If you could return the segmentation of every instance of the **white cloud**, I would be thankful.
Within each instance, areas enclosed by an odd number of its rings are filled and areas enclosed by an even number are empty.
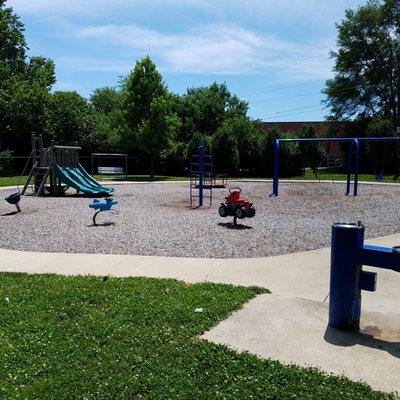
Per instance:
[[[130,71],[132,67],[132,63],[127,62],[123,60],[105,59],[98,58],[92,57],[86,57],[67,56],[58,58],[56,64],[58,69],[62,70],[73,71],[93,71],[110,72],[122,74],[126,74]]]
[[[149,54],[159,60],[161,69],[171,72],[222,74],[244,74],[279,71],[280,74],[286,74],[300,79],[305,78],[309,79],[310,75],[325,78],[329,73],[331,64],[328,58],[328,50],[332,44],[324,42],[315,44],[311,46],[283,40],[270,36],[262,36],[246,29],[232,25],[225,25],[207,26],[177,35],[162,33],[135,25],[106,25],[102,26],[91,26],[75,31],[75,37],[81,39],[96,38],[129,49],[128,54]],[[103,70],[108,67],[104,64],[92,67]]]
[[[204,27],[200,30],[196,30],[178,35],[168,35],[134,25],[121,26],[107,25],[108,26],[89,27],[76,31],[76,38],[97,38],[130,48],[132,53],[149,54],[160,58],[163,63],[162,67],[174,72],[231,74],[255,71],[261,67],[262,61],[258,56],[258,50],[264,46],[261,38],[255,34],[240,27],[218,26]]]
[[[363,0],[338,0],[334,1],[304,0],[155,0],[151,2],[139,0],[10,0],[7,3],[14,7],[17,13],[21,12],[62,21],[65,25],[61,36],[69,36],[72,30],[72,37],[80,39],[83,44],[93,38],[112,44],[112,56],[102,59],[98,58],[66,57],[56,60],[60,69],[106,71],[124,74],[128,72],[137,58],[147,54],[155,58],[161,71],[207,74],[236,74],[267,73],[271,76],[286,76],[286,80],[302,79],[311,77],[324,78],[330,75],[331,63],[328,57],[328,51],[334,47],[334,40],[327,43],[309,38],[314,42],[304,43],[297,43],[297,38],[283,40],[270,33],[268,23],[297,24],[324,24],[327,20],[333,28],[333,22],[343,15],[344,9],[357,6]],[[165,21],[172,21],[175,12],[196,16],[198,11],[202,11],[199,21],[191,30],[171,25],[168,32],[175,32],[180,29],[179,33],[166,33],[135,24],[121,24],[130,17],[134,18],[136,11],[145,9],[148,15],[157,12],[158,19],[165,11],[169,18]],[[110,21],[114,19],[115,15],[119,15],[118,24],[94,25],[76,29],[74,25],[79,23],[77,16],[94,17],[100,22],[106,15]],[[243,28],[240,24],[246,18],[264,22],[265,29],[254,31]],[[125,56],[118,56],[118,50],[122,50]],[[205,20],[219,21],[206,24]]]
[[[32,14],[52,13],[59,15],[80,15],[97,17],[103,15],[110,15],[120,12],[134,12],[139,9],[160,13],[175,9],[183,13],[193,11],[201,11],[212,17],[226,19],[249,17],[268,21],[281,19],[282,23],[286,23],[290,21],[311,21],[322,24],[327,20],[336,20],[342,16],[346,8],[353,8],[366,2],[362,0],[337,0],[333,1],[321,0],[200,0],[154,0],[150,2],[146,0],[19,0],[9,0],[8,4],[14,7],[17,12]]]

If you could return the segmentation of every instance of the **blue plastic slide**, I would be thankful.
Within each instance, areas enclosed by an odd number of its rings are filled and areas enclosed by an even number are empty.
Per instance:
[[[58,178],[64,183],[70,187],[74,188],[86,194],[94,196],[108,195],[114,192],[114,188],[109,188],[103,186],[91,177],[84,169],[80,164],[78,167],[65,167],[55,164],[55,171]]]

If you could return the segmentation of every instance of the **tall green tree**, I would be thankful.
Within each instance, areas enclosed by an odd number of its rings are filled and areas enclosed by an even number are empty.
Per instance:
[[[126,147],[123,142],[123,138],[128,136],[127,133],[127,125],[124,117],[123,104],[123,95],[121,87],[106,87],[95,89],[90,97],[89,101],[94,110],[96,123],[95,131],[93,134],[95,143],[97,147],[97,151],[126,151]]]
[[[26,52],[28,48],[24,36],[24,26],[17,15],[13,11],[11,7],[6,7],[6,0],[0,0],[0,85],[10,74],[24,73],[25,65]]]
[[[259,147],[261,136],[263,135],[259,121],[253,121],[247,118],[241,117],[235,117],[226,119],[213,137],[213,152],[215,159],[216,171],[233,174],[237,172],[238,168],[247,174],[254,174],[260,163],[261,156]]]
[[[51,100],[48,108],[47,129],[48,137],[60,144],[65,145],[73,145],[77,144],[81,145],[84,149],[89,151],[93,149],[91,145],[92,139],[92,134],[94,130],[94,118],[87,100],[75,92],[67,91],[57,91],[51,96]]]
[[[150,165],[150,177],[154,179],[154,162],[171,143],[179,125],[179,121],[177,117],[173,112],[173,101],[154,63],[148,55],[141,60],[137,62],[133,70],[127,79],[124,90],[124,109],[127,124],[131,130],[132,134],[127,138],[127,142],[132,144],[132,147],[137,145],[141,151],[147,155]]]
[[[236,95],[232,95],[225,84],[214,83],[207,87],[189,88],[186,94],[181,96],[178,107],[178,114],[182,121],[182,125],[180,139],[186,141],[192,136],[195,131],[203,135],[214,135],[227,118],[241,117],[245,118],[248,110],[248,103],[239,99]]]
[[[348,10],[343,21],[337,25],[338,32],[337,45],[339,49],[331,54],[335,62],[334,71],[336,77],[327,81],[325,90],[326,98],[326,104],[331,108],[331,119],[350,119],[354,118],[367,119],[387,119],[391,121],[394,128],[399,122],[400,105],[400,55],[399,0],[389,0],[381,1],[373,0],[355,10]]]
[[[17,155],[26,153],[30,147],[30,135],[44,133],[46,125],[46,111],[50,98],[50,90],[55,81],[55,67],[53,61],[43,57],[33,57],[29,58],[26,56],[27,46],[24,36],[24,27],[18,16],[14,14],[12,8],[6,7],[5,1],[0,0],[0,147],[14,149]]]

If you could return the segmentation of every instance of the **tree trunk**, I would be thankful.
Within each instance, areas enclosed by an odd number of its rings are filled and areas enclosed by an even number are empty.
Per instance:
[[[153,180],[154,180],[154,157],[152,156],[150,156],[150,179]]]

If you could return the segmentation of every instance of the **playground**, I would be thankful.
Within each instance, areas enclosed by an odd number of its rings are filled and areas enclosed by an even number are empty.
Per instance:
[[[368,226],[367,237],[371,238],[398,232],[398,220],[395,216],[400,214],[400,187],[395,185],[360,185],[358,197],[343,195],[345,183],[281,183],[279,197],[270,197],[271,182],[231,182],[230,186],[241,186],[243,196],[251,199],[257,210],[256,217],[239,220],[235,229],[232,217],[221,218],[218,214],[218,208],[228,193],[227,189],[213,190],[213,200],[211,208],[206,200],[202,208],[190,208],[188,198],[188,183],[175,182],[116,184],[114,197],[119,203],[114,207],[118,214],[108,212],[100,213],[97,218],[98,226],[93,226],[92,218],[94,211],[88,207],[93,200],[70,188],[64,197],[33,197],[28,190],[20,202],[22,212],[14,215],[6,215],[15,208],[4,201],[0,203],[1,248],[21,250],[55,252],[126,254],[187,257],[233,258],[263,257],[321,248],[330,244],[330,226],[333,221],[354,221],[361,220]],[[1,189],[0,194],[4,198],[11,190]]]
[[[0,194],[6,201],[0,203],[0,238],[1,272],[53,273],[67,276],[80,275],[102,276],[101,282],[107,282],[112,277],[134,277],[173,278],[194,284],[187,291],[176,288],[182,283],[133,280],[113,281],[108,291],[120,299],[126,285],[135,292],[158,292],[137,309],[136,296],[128,297],[140,326],[143,311],[153,322],[149,329],[174,331],[174,325],[164,327],[163,314],[183,316],[189,325],[195,322],[187,308],[188,304],[200,315],[206,309],[215,314],[216,305],[226,295],[228,308],[209,324],[199,326],[187,336],[174,332],[174,338],[184,346],[192,346],[192,336],[199,335],[208,342],[203,349],[192,348],[191,353],[214,351],[216,345],[221,344],[231,348],[229,355],[251,363],[255,361],[250,355],[238,354],[232,350],[242,350],[267,359],[279,360],[278,368],[291,382],[294,371],[315,382],[307,386],[307,394],[319,387],[314,380],[326,379],[328,387],[334,387],[338,379],[343,381],[338,385],[367,398],[381,395],[365,386],[310,369],[293,370],[291,364],[303,367],[311,366],[389,392],[400,390],[395,371],[399,355],[398,340],[399,315],[396,307],[398,280],[390,271],[363,270],[363,265],[398,271],[400,258],[398,225],[400,185],[377,182],[358,182],[358,139],[348,139],[356,150],[353,164],[350,152],[346,181],[290,181],[279,179],[279,141],[275,141],[274,180],[229,179],[214,172],[212,156],[206,154],[202,144],[190,160],[189,178],[185,181],[144,182],[110,181],[102,182],[95,179],[94,172],[127,177],[127,157],[123,154],[94,153],[91,176],[79,161],[80,146],[43,146],[42,136],[33,137],[31,154],[27,164],[30,170],[23,187],[0,189]],[[75,284],[90,294],[90,304],[103,304],[101,319],[107,321],[107,307],[117,307],[123,319],[112,317],[109,322],[115,329],[124,330],[125,306],[117,300],[103,301],[104,291],[93,278],[43,278],[35,276],[37,293],[44,291],[50,302],[60,302],[60,293],[45,286],[52,281],[59,281],[66,293],[61,299],[72,298],[83,310],[72,312],[76,317],[96,321],[88,329],[99,329],[98,319],[85,309],[86,295],[80,300]],[[26,275],[4,277],[7,308],[14,289],[31,293]],[[182,304],[171,312],[171,299],[160,296],[160,287],[183,296]],[[126,167],[95,165],[96,156],[119,157]],[[236,284],[242,287],[227,294],[224,287],[202,287],[203,282]],[[75,353],[76,360],[89,359],[88,345],[78,338],[80,355]],[[28,316],[19,296],[18,311],[28,326],[37,324]],[[129,358],[147,359],[148,343],[141,340],[140,355],[130,354]],[[257,367],[271,379],[270,363],[258,359]],[[79,337],[70,317],[61,331]],[[33,307],[40,313],[48,306],[35,294]],[[78,378],[95,386],[99,384],[92,370],[89,379],[80,374]],[[121,385],[130,380],[125,367],[116,382]],[[51,328],[58,325],[58,316],[52,324],[47,324],[48,336],[59,335]],[[51,361],[66,371],[63,358],[57,356]],[[115,358],[121,351],[113,340],[110,348]],[[263,390],[272,390],[280,382],[272,380]],[[13,333],[18,318],[7,321]],[[69,348],[53,344],[56,354]],[[212,366],[217,378],[222,375],[217,364]],[[160,361],[153,356],[152,366],[156,371]],[[94,353],[104,352],[95,344],[90,344]],[[134,332],[133,340],[144,335],[140,329]],[[154,303],[158,306],[156,321],[152,317]],[[164,332],[155,339],[162,342],[167,337]],[[330,269],[328,248],[331,244],[332,255]],[[299,341],[306,344],[306,350],[299,350]],[[244,397],[255,388],[245,388]],[[130,337],[123,337],[123,343],[132,342]],[[241,298],[229,303],[229,296]],[[135,386],[131,381],[130,391],[134,394]],[[247,364],[247,375],[253,369]],[[177,386],[181,378],[174,376]],[[103,326],[99,337],[106,333]],[[364,238],[375,244],[364,243]],[[99,366],[105,355],[99,358]]]

